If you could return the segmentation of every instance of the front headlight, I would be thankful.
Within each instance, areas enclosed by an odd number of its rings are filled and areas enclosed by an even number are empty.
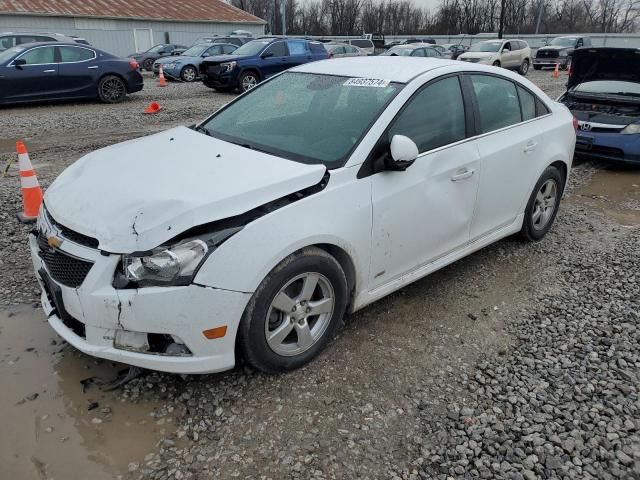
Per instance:
[[[635,123],[637,124],[630,124],[625,127],[620,133],[623,134],[639,134],[640,132],[640,123]]]
[[[172,245],[165,245],[154,249],[146,255],[123,255],[121,269],[115,273],[113,285],[116,288],[122,288],[156,286],[171,286],[188,285],[193,279],[198,269],[209,255],[222,243],[243,228],[241,227],[231,227],[225,229],[182,240]]]
[[[223,63],[219,66],[221,67],[221,72],[223,73],[227,73],[232,71],[236,66],[237,62],[236,61],[232,61],[230,62]]]
[[[125,278],[129,281],[137,284],[156,285],[171,285],[188,283],[209,249],[206,243],[201,240],[197,239],[181,243],[166,249],[161,248],[155,249],[151,255],[142,257],[123,256],[123,267]]]

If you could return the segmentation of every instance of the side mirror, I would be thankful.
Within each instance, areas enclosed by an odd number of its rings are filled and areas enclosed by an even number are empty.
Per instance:
[[[263,52],[265,53],[261,54],[261,58],[264,59],[269,58],[274,56],[273,52]]]
[[[511,52],[510,51],[510,49],[505,47],[506,48],[503,48],[502,52],[505,53]]]
[[[390,150],[391,156],[387,159],[386,166],[389,170],[402,171],[406,170],[409,166],[413,164],[419,153],[418,147],[413,140],[403,135],[394,135],[390,144]]]
[[[26,60],[24,59],[17,59],[13,61],[13,65],[16,67],[21,69],[21,67],[27,64]]]

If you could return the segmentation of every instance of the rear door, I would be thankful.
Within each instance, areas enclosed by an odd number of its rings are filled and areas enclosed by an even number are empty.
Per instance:
[[[11,84],[11,91],[4,99],[12,101],[21,101],[44,100],[54,97],[59,94],[60,86],[58,75],[58,65],[54,46],[38,46],[27,50],[16,58],[25,60],[27,64],[14,67],[6,68],[6,81]]]
[[[288,68],[288,49],[285,41],[277,41],[272,43],[261,53],[260,66],[261,71],[264,78],[268,78]]]
[[[56,48],[58,48],[60,59],[58,75],[65,96],[77,97],[94,96],[97,88],[97,79],[101,76],[100,65],[98,61],[96,52],[90,48],[78,46],[61,46]]]
[[[287,40],[287,45],[289,54],[288,59],[286,63],[288,64],[287,68],[292,68],[292,67],[306,63],[312,60],[312,56],[307,42],[303,40]]]
[[[476,211],[471,228],[470,237],[471,241],[512,224],[524,209],[524,204],[530,193],[531,181],[539,167],[536,158],[536,151],[542,144],[540,125],[535,120],[535,102],[528,102],[523,93],[529,93],[529,101],[533,98],[531,94],[508,79],[496,75],[472,74],[465,78],[470,83],[470,90],[474,95],[474,104],[480,137],[476,140],[479,150],[482,164]],[[523,98],[521,107],[519,97]]]

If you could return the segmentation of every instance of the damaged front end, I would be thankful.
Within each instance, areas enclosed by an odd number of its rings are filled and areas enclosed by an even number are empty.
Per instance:
[[[576,155],[599,160],[640,164],[640,50],[632,49],[596,48],[592,49],[579,49],[574,52],[573,70],[568,83],[568,89],[558,100],[567,106],[577,120],[578,128],[576,144]]]

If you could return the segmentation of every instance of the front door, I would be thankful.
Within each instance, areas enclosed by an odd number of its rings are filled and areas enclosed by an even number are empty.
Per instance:
[[[261,72],[265,79],[289,68],[288,61],[288,49],[285,41],[278,41],[269,45],[265,51],[261,54]]]
[[[465,111],[459,80],[456,75],[430,83],[409,100],[390,128],[388,134],[389,141],[396,134],[411,138],[422,153],[405,172],[385,171],[372,175],[373,230],[372,234],[371,287],[376,288],[465,245],[469,240],[469,232],[474,210],[480,167],[479,154],[474,141],[467,141]]]
[[[58,74],[58,65],[56,59],[54,46],[43,46],[31,48],[14,60],[24,60],[27,64],[15,66],[10,65],[4,69],[6,82],[11,85],[9,94],[5,95],[5,100],[16,101],[44,100],[56,95],[60,89]]]
[[[543,140],[537,122],[531,121],[535,116],[535,102],[532,95],[506,79],[497,76],[479,75],[469,75],[477,100],[481,132],[486,134],[477,139],[477,143],[482,159],[482,166],[476,211],[471,230],[471,240],[475,239],[512,224],[523,210],[523,206],[530,192],[530,184],[538,165],[533,156]],[[522,101],[522,110],[520,106],[519,96]]]

